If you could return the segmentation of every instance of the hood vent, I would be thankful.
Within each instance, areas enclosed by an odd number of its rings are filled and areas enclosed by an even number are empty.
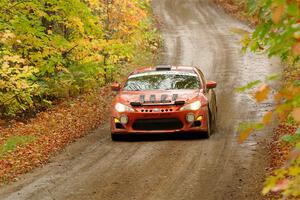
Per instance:
[[[162,65],[158,66],[155,68],[157,72],[158,71],[171,71],[172,66],[168,65]]]
[[[185,103],[185,101],[175,101],[175,105],[184,105]]]
[[[168,100],[168,95],[165,94],[161,95],[161,96],[160,100],[157,100],[156,95],[152,94],[151,96],[150,94],[149,101],[145,100],[145,95],[140,95],[139,100],[139,102],[130,102],[130,105],[133,106],[151,105],[170,105],[171,102],[174,102],[173,106],[174,105],[181,105],[185,104],[185,101],[176,101],[178,97],[178,94],[173,94],[172,96],[172,100]]]
[[[172,99],[172,101],[176,101],[178,97],[178,94],[173,94]]]
[[[139,102],[130,102],[130,105],[133,106],[141,106],[143,105]]]
[[[145,95],[140,95],[140,102],[143,103],[145,102]]]
[[[151,95],[150,98],[150,102],[154,103],[156,100],[156,96],[155,95]]]

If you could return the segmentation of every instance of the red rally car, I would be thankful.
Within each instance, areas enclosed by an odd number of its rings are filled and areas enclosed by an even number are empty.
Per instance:
[[[200,69],[196,67],[176,66],[158,66],[152,67],[140,68],[129,75],[125,83],[121,85],[117,83],[112,84],[112,91],[118,91],[118,94],[112,103],[111,132],[112,140],[118,140],[120,135],[133,134],[150,134],[161,133],[192,132],[196,134],[205,134],[208,138],[215,128],[217,111],[216,96],[213,90],[218,84],[212,81],[207,81]]]

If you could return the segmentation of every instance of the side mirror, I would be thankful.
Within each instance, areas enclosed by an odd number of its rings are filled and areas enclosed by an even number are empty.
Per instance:
[[[122,86],[118,83],[113,83],[111,86],[112,91],[120,91],[121,87]]]
[[[212,89],[217,87],[217,83],[213,81],[208,81],[206,84],[206,88],[208,89]]]

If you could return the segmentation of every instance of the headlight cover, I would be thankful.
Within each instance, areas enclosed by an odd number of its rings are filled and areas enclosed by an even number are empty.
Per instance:
[[[200,109],[201,105],[201,102],[199,101],[195,101],[195,102],[188,104],[180,108],[180,111],[189,110],[195,111],[196,110]]]
[[[134,109],[130,107],[120,103],[118,103],[115,105],[115,109],[120,113],[127,112],[134,112]]]

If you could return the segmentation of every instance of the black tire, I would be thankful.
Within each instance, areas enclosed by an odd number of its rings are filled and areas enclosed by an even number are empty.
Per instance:
[[[121,135],[117,134],[111,134],[111,137],[112,141],[120,141],[121,139]]]
[[[206,136],[205,134],[205,138],[208,138],[206,139],[210,138],[210,137],[212,133],[211,118],[211,113],[209,108],[208,112],[208,116],[209,114],[208,119],[207,125],[208,129],[206,133],[205,131]]]
[[[217,108],[216,95],[214,91],[212,89],[211,93],[212,97],[212,103],[211,107],[209,107],[210,112],[211,116],[211,122],[210,120],[211,126],[212,133],[213,132],[215,132],[217,127],[216,123],[217,121]]]

